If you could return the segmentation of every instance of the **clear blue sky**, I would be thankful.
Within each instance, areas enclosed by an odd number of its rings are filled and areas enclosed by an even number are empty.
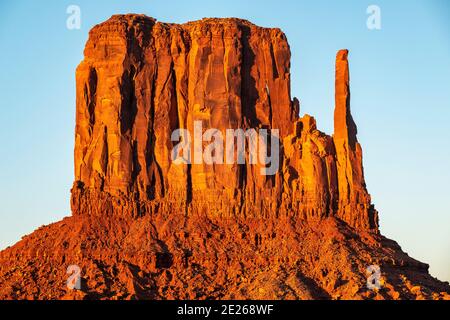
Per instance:
[[[363,147],[366,178],[374,202],[380,213],[382,233],[398,241],[404,250],[414,257],[430,264],[432,274],[443,280],[450,280],[450,134],[448,129],[450,122],[450,2],[446,0],[303,1],[191,0],[63,1],[15,1],[0,1],[0,41],[1,45],[0,72],[0,141],[2,148],[0,159],[0,249],[9,246],[41,225],[57,221],[70,214],[69,199],[73,176],[73,158],[75,103],[75,69],[81,58],[89,28],[117,13],[143,13],[162,21],[179,23],[206,17],[242,17],[262,26],[279,27],[287,34],[292,50],[292,93],[302,101],[301,112],[315,115],[321,130],[332,134],[334,95],[334,60],[337,49],[348,48],[350,52],[352,111],[359,130],[359,139]],[[366,9],[371,3],[381,7],[382,30],[371,31],[366,28]],[[82,29],[70,31],[66,27],[66,8],[72,4],[80,5],[82,15]]]

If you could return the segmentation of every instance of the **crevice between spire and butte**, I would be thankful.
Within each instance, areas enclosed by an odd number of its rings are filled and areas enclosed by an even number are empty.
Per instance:
[[[349,69],[346,50],[339,51],[336,58],[336,85],[334,132],[332,137],[317,130],[315,119],[307,115],[299,118],[299,102],[290,94],[290,49],[285,35],[278,29],[261,28],[241,19],[205,19],[180,25],[161,23],[141,15],[116,16],[92,29],[85,50],[85,56],[76,73],[77,87],[75,164],[75,182],[72,192],[72,210],[74,215],[92,215],[99,214],[140,216],[160,213],[171,214],[204,215],[216,217],[267,217],[290,216],[305,220],[334,216],[357,229],[378,232],[378,217],[366,188],[363,171],[361,147],[357,140],[357,130],[350,111]],[[169,160],[173,144],[170,139],[174,129],[185,128],[191,131],[195,120],[202,120],[204,129],[271,128],[280,130],[280,168],[276,176],[261,176],[256,165],[175,165]]]

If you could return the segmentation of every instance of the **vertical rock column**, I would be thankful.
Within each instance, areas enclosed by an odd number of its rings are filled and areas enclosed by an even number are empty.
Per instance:
[[[335,97],[334,132],[333,138],[336,150],[336,154],[338,185],[339,198],[338,205],[337,216],[357,229],[365,229],[378,230],[378,219],[377,212],[371,204],[371,198],[367,191],[364,177],[362,161],[362,150],[360,145],[357,140],[357,128],[351,114],[350,107],[349,68],[347,57],[348,55],[348,50],[342,50],[337,53],[336,62]]]

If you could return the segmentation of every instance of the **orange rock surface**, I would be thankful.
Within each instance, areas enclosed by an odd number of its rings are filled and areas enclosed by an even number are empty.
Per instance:
[[[53,225],[41,228],[12,247],[0,252],[0,298],[17,299],[396,299],[449,299],[450,286],[429,276],[427,265],[408,257],[396,243],[381,236],[378,229],[378,216],[366,188],[363,171],[361,147],[357,140],[357,130],[350,111],[349,69],[346,50],[339,51],[336,58],[335,130],[332,137],[317,130],[315,120],[310,116],[299,117],[299,101],[290,95],[290,49],[285,35],[278,29],[261,28],[241,19],[205,19],[180,25],[163,23],[141,15],[118,15],[91,29],[84,57],[76,72],[77,86],[75,145],[75,178],[71,202],[73,216]],[[280,131],[280,168],[274,176],[260,175],[261,166],[249,164],[174,164],[171,160],[172,143],[171,134],[175,129],[184,128],[193,131],[194,121],[201,121],[204,129],[216,128],[223,133],[228,129],[272,128]],[[81,291],[70,291],[65,285],[68,265],[80,265],[83,280]],[[380,265],[382,272],[382,289],[374,291],[366,287],[369,265]]]
[[[132,216],[169,209],[189,213],[203,213],[211,217],[251,216],[256,217],[292,216],[304,219],[336,216],[358,229],[377,231],[377,216],[366,190],[362,170],[361,148],[356,140],[356,126],[351,118],[347,55],[344,50],[338,54],[336,72],[336,125],[334,139],[317,130],[314,119],[308,116],[300,120],[298,101],[290,96],[290,50],[285,35],[279,30],[258,27],[246,21],[235,19],[207,19],[182,25],[159,23],[143,16],[117,16],[91,30],[85,53],[85,58],[77,70],[77,110],[75,156],[75,184],[72,201],[74,215],[95,211],[99,202],[83,201],[91,196],[106,201],[105,205],[114,208],[109,202],[118,199],[127,202],[131,197],[132,203],[124,209]],[[283,147],[280,153],[281,167],[276,176],[261,176],[256,165],[215,165],[197,164],[182,166],[174,164],[170,157],[173,146],[171,135],[175,129],[186,128],[193,133],[194,121],[201,121],[204,129],[217,128],[224,134],[227,129],[272,128],[280,130],[280,138]]]

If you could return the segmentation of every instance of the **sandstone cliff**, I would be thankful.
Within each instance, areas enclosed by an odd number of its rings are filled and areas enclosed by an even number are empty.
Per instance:
[[[371,202],[364,179],[361,148],[350,109],[349,68],[346,49],[338,52],[336,59],[335,134],[329,136],[317,130],[315,119],[307,115],[300,118],[300,102],[290,94],[290,49],[285,35],[278,29],[261,28],[241,19],[206,19],[181,25],[162,23],[141,15],[117,15],[92,29],[85,50],[85,57],[76,71],[77,87],[75,146],[75,178],[71,202],[73,216],[53,225],[41,228],[14,246],[0,253],[0,298],[20,298],[41,299],[54,298],[161,299],[174,298],[191,299],[354,299],[369,298],[384,299],[449,298],[450,287],[428,275],[428,266],[407,256],[396,243],[381,236],[378,229],[378,214]],[[228,129],[279,129],[280,150],[269,146],[270,152],[279,152],[280,166],[275,175],[260,175],[261,166],[246,162],[242,164],[175,164],[171,159],[173,131],[181,127],[193,131],[194,121],[201,121],[204,129],[215,128],[224,133]],[[81,266],[83,281],[81,291],[70,291],[65,287],[66,271],[68,265]],[[375,291],[366,288],[366,267],[379,264],[382,271],[382,289]]]
[[[356,139],[356,126],[351,118],[347,55],[346,50],[338,53],[336,69],[336,124],[333,138],[318,131],[314,119],[308,116],[299,119],[299,102],[290,96],[290,50],[285,35],[279,30],[258,27],[246,21],[235,19],[207,19],[182,25],[165,24],[140,16],[118,16],[92,29],[85,51],[85,58],[77,70],[77,118],[75,152],[75,184],[72,201],[74,215],[97,211],[91,206],[108,206],[115,212],[113,201],[131,202],[120,209],[133,216],[170,209],[189,214],[200,213],[215,217],[251,216],[256,217],[294,216],[303,219],[336,216],[357,229],[377,231],[377,216],[366,189],[363,175],[361,149]],[[280,130],[281,149],[280,154],[280,169],[275,176],[260,176],[258,167],[248,163],[241,165],[207,165],[197,164],[182,166],[172,163],[170,158],[173,147],[171,135],[174,130],[184,127],[193,132],[194,121],[202,121],[204,130],[215,127],[224,133],[228,129],[271,128]],[[101,202],[83,200],[99,198]]]

